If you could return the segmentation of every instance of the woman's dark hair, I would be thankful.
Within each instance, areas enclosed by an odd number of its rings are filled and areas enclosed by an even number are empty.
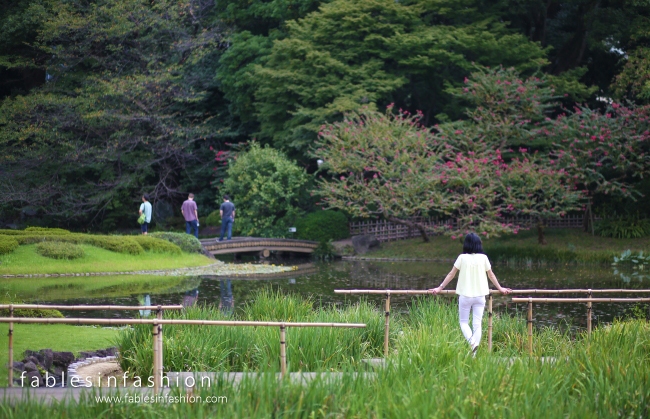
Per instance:
[[[470,233],[465,236],[463,246],[463,253],[467,254],[478,253],[483,254],[484,252],[482,247],[482,243],[480,237],[474,233]]]

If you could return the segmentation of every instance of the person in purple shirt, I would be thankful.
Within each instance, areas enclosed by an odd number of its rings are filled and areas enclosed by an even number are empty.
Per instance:
[[[218,241],[223,241],[224,236],[227,230],[227,240],[231,240],[232,236],[232,227],[235,217],[235,205],[229,201],[229,195],[224,195],[223,199],[224,201],[220,208],[220,213],[222,220],[221,233],[220,237]]]
[[[182,204],[181,211],[185,219],[186,223],[186,233],[191,235],[191,231],[194,230],[194,235],[198,240],[198,228],[199,224],[198,215],[198,210],[197,205],[194,201],[194,194],[190,193],[187,200]]]

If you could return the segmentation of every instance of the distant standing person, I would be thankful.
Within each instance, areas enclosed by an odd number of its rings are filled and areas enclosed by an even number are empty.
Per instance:
[[[187,200],[182,204],[181,211],[185,219],[186,223],[186,233],[191,235],[191,231],[194,230],[194,235],[198,240],[198,228],[199,224],[198,217],[198,210],[196,202],[194,202],[194,194],[190,193]]]
[[[227,240],[231,240],[232,236],[232,226],[234,222],[235,216],[235,206],[229,199],[229,195],[224,195],[223,199],[224,201],[220,208],[220,213],[222,221],[221,232],[220,236],[219,241],[223,241],[224,235],[227,230]]]
[[[146,193],[142,197],[143,202],[140,207],[139,212],[140,217],[144,212],[145,218],[145,222],[141,224],[141,231],[143,235],[147,235],[148,231],[148,225],[150,224],[152,215],[152,206],[149,201],[149,197]]]
[[[482,319],[486,301],[485,296],[489,294],[488,278],[502,294],[509,294],[513,290],[501,286],[493,272],[488,258],[484,253],[480,237],[474,233],[470,233],[465,236],[463,247],[463,253],[459,255],[453,267],[439,287],[428,290],[434,294],[438,294],[455,276],[460,271],[456,291],[459,303],[459,319],[461,331],[475,353],[481,340],[482,332]],[[471,309],[473,317],[473,330],[469,326],[469,317]]]

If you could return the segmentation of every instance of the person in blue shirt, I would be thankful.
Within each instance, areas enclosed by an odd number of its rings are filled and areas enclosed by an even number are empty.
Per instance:
[[[234,222],[235,216],[235,206],[229,199],[229,195],[224,195],[223,199],[224,201],[220,208],[220,213],[222,221],[221,232],[220,236],[219,241],[223,241],[224,236],[227,230],[227,240],[231,240],[232,236],[232,226]]]

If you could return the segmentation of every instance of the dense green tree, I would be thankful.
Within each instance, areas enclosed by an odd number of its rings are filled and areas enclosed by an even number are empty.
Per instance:
[[[155,200],[175,200],[187,192],[180,188],[187,169],[201,164],[201,147],[206,149],[206,139],[218,138],[220,126],[214,118],[217,111],[207,112],[203,105],[211,95],[209,68],[216,64],[216,55],[222,47],[222,29],[207,17],[210,8],[199,1],[182,5],[166,1],[151,4],[140,0],[87,2],[79,0],[61,3],[51,10],[39,29],[34,46],[51,56],[46,68],[49,82],[25,95],[6,98],[0,107],[0,196],[5,210],[14,211],[28,208],[45,216],[82,223],[97,222],[109,211],[126,217],[143,192],[149,192]]]
[[[432,11],[419,4],[408,5],[378,0],[334,0],[300,20],[287,22],[288,37],[274,41],[272,50],[262,63],[255,66],[255,105],[260,126],[260,136],[289,151],[304,151],[313,140],[322,122],[338,120],[343,113],[379,103],[384,105],[391,101],[412,111],[422,110],[425,124],[432,123],[436,114],[442,112],[449,101],[444,89],[448,84],[459,82],[476,65],[492,66],[502,64],[516,67],[522,71],[533,71],[546,63],[544,49],[506,28],[504,24],[494,21],[430,23]],[[444,14],[444,8],[438,8],[438,14]]]
[[[290,160],[281,152],[269,147],[262,147],[254,141],[247,151],[239,153],[230,165],[221,191],[230,195],[236,206],[236,220],[232,230],[246,236],[269,237],[287,237],[289,228],[302,213],[300,205],[308,180],[306,172]],[[221,204],[221,197],[217,200]]]

